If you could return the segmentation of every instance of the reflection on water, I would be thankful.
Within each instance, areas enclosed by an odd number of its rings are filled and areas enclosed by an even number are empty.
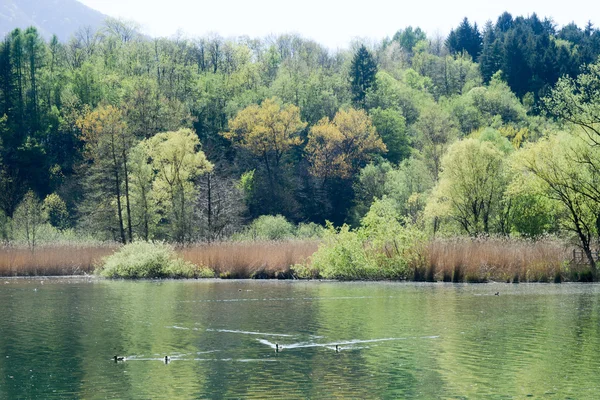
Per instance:
[[[40,280],[10,279],[0,283],[0,399],[37,398],[423,398],[598,398],[600,394],[600,285],[513,285],[495,284],[479,285],[374,283],[219,281],[180,281],[138,282],[52,279]],[[114,362],[114,355],[126,357],[126,361]]]

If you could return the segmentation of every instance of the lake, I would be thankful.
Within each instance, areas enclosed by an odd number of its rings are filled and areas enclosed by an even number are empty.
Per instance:
[[[144,281],[138,282],[55,278],[51,279],[0,279],[0,399],[117,398],[145,399],[152,398],[446,398],[598,398],[600,394],[600,285],[582,284],[477,284],[359,283],[276,281]],[[125,362],[114,362],[113,355],[126,356]],[[165,365],[164,356],[172,360]]]

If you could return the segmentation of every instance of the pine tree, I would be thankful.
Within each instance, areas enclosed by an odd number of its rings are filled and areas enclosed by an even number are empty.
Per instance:
[[[472,26],[465,17],[459,27],[451,32],[447,38],[446,45],[449,51],[454,54],[458,53],[467,52],[473,59],[477,59],[477,58],[481,52],[482,46],[482,38],[476,23]]]
[[[356,53],[351,63],[350,72],[350,81],[353,101],[357,105],[364,108],[364,105],[366,94],[369,89],[376,89],[376,75],[378,71],[378,68],[375,60],[371,54],[363,44]]]

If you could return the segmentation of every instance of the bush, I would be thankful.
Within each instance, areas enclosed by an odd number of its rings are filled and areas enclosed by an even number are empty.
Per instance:
[[[294,225],[281,215],[272,216],[270,215],[263,215],[253,221],[247,229],[246,235],[255,240],[283,240],[293,238],[295,229]]]
[[[323,237],[325,230],[322,226],[312,222],[308,223],[301,223],[297,226],[296,233],[296,237],[300,239],[319,239]]]
[[[214,277],[214,273],[208,267],[199,267],[191,263],[184,261],[176,256],[174,249],[170,246],[165,244],[144,242],[134,242],[126,245],[122,247],[115,253],[103,259],[103,265],[95,271],[103,277],[112,278],[127,278],[131,279],[146,278],[199,278]]]
[[[424,234],[407,222],[402,222],[397,211],[397,205],[395,201],[386,197],[375,201],[362,221],[362,226],[354,232],[346,225],[337,230],[330,224],[318,251],[312,256],[311,270],[326,279],[354,280],[359,279],[407,279],[409,272],[409,264],[413,264],[418,257],[418,249],[425,239]],[[298,269],[301,273],[306,271]]]
[[[348,225],[344,225],[338,229],[329,224],[329,229],[325,235],[324,242],[320,245],[318,250],[312,257],[311,267],[319,273],[325,279],[355,280],[366,279],[378,279],[383,278],[373,259],[367,253],[363,244],[363,241],[355,231],[351,231]]]

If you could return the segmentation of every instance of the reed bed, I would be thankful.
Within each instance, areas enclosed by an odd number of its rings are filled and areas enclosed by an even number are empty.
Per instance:
[[[120,245],[112,243],[102,244],[60,244],[37,246],[33,252],[25,246],[0,246],[0,276],[46,276],[85,275],[94,273],[95,263],[114,252]]]
[[[413,265],[415,273],[415,280],[431,280],[451,282],[483,282],[490,281],[517,282],[559,282],[565,280],[585,280],[585,267],[571,265],[570,261],[573,247],[558,239],[552,238],[546,238],[535,240],[508,238],[469,238],[462,237],[449,239],[435,239],[426,244],[422,250],[421,265]]]
[[[591,277],[587,266],[578,266],[571,263],[573,247],[556,238],[546,238],[535,240],[507,238],[476,238],[460,237],[449,239],[434,239],[413,250],[414,257],[408,265],[411,271],[405,279],[421,281],[472,282],[500,281],[507,282],[541,282],[588,281]],[[215,276],[223,278],[295,278],[290,268],[298,263],[309,267],[311,255],[319,248],[319,240],[291,240],[287,241],[260,241],[204,243],[178,248],[176,253],[183,259],[199,266],[205,266],[215,271]],[[37,246],[34,253],[24,246],[0,246],[0,276],[51,276],[92,274],[97,264],[121,246],[115,243],[97,244],[61,244]]]
[[[218,277],[225,278],[277,278],[284,279],[293,277],[290,271],[291,266],[306,262],[309,258],[318,248],[319,240],[291,240],[289,241],[227,242],[199,244],[179,249],[178,252],[183,259],[198,265],[203,265],[213,269]]]

